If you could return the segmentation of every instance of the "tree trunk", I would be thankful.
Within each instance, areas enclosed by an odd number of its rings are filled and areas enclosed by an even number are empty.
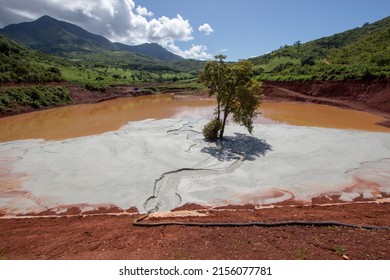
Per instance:
[[[220,104],[221,102],[219,96],[217,99],[217,119],[220,120],[221,111],[220,107],[221,108]]]
[[[220,133],[220,134],[219,138],[222,139],[224,135],[224,131],[226,123],[227,118],[229,113],[230,112],[226,111],[225,110],[224,115],[222,126]]]
[[[224,132],[227,118],[230,113],[231,108],[232,104],[234,98],[231,93],[228,96],[224,105],[224,114],[223,118],[222,127],[220,133],[220,137],[218,138],[222,139],[224,135]]]

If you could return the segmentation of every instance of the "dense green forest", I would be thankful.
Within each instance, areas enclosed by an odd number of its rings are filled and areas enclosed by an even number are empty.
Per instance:
[[[302,44],[300,41],[296,41],[292,46],[284,46],[277,50],[265,55],[249,59],[255,66],[255,72],[259,79],[264,80],[337,80],[385,78],[390,76],[390,17],[371,24],[367,23],[360,27],[341,33]]]

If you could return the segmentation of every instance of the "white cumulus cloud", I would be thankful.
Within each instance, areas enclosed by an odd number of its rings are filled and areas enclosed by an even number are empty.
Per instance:
[[[146,28],[148,40],[156,41],[179,40],[184,41],[188,41],[193,39],[192,34],[193,30],[188,20],[183,19],[179,14],[174,18],[169,18],[164,16],[157,19],[153,19],[146,24],[147,30]]]
[[[204,23],[204,24],[200,26],[198,30],[201,32],[202,32],[207,35],[209,35],[214,32],[213,28],[207,23]]]
[[[152,17],[154,14],[151,12],[147,10],[147,8],[140,6],[139,5],[136,9],[137,14],[143,16]]]
[[[153,12],[142,6],[135,4],[136,0],[33,0],[26,1],[1,0],[0,17],[0,26],[4,26],[11,23],[16,23],[24,21],[30,21],[44,15],[48,15],[58,19],[70,22],[76,24],[93,33],[102,35],[111,40],[131,45],[145,43],[158,43],[167,48],[171,51],[186,58],[201,59],[207,59],[212,56],[207,53],[207,46],[194,44],[189,50],[182,50],[175,45],[176,41],[186,42],[194,39],[193,34],[193,29],[188,19],[186,19],[179,14],[171,18],[164,16],[155,18]],[[206,34],[210,34],[213,30],[208,24],[204,24],[198,29]]]
[[[213,55],[209,54],[207,51],[207,46],[203,45],[192,45],[191,49],[186,50],[182,50],[172,42],[171,42],[164,46],[165,47],[172,52],[183,57],[187,59],[205,60],[209,60],[213,58]]]

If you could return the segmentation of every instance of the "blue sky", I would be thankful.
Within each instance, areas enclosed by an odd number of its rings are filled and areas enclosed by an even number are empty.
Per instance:
[[[130,44],[137,44],[147,42],[157,42],[173,52],[188,58],[205,59],[221,52],[228,56],[228,60],[236,60],[266,53],[286,44],[290,45],[299,40],[305,42],[360,26],[367,22],[374,22],[390,15],[390,0],[328,0],[324,1],[316,0],[180,0],[36,0],[0,0],[0,27],[13,23],[32,20],[45,14],[80,25],[89,31],[103,35],[114,41],[119,41]]]
[[[190,24],[197,27],[206,21],[215,31],[208,36],[203,35],[196,28],[194,36],[197,44],[203,44],[207,46],[209,52],[214,54],[221,50],[228,50],[225,54],[233,60],[255,56],[274,50],[285,44],[292,44],[298,40],[304,42],[330,35],[363,25],[366,22],[374,22],[390,15],[390,0],[371,0],[367,1],[355,0],[328,0],[324,1],[312,0],[243,0],[239,1],[233,0],[199,0],[195,1],[187,0],[166,0],[162,1],[150,0],[139,0],[139,4],[149,8],[157,16],[165,15],[174,16],[178,13],[189,20]],[[179,45],[188,46],[191,42]]]

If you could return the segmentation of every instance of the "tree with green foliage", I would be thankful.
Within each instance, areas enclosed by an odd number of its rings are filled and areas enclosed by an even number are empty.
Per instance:
[[[253,127],[253,120],[256,116],[258,107],[261,102],[261,86],[259,82],[253,78],[252,64],[247,61],[243,61],[230,65],[224,64],[225,55],[219,55],[214,57],[216,60],[208,62],[200,74],[199,79],[203,84],[209,88],[209,96],[215,95],[217,100],[216,117],[212,120],[204,127],[203,132],[206,139],[211,140],[215,140],[224,136],[225,126],[229,115],[232,114],[234,122],[244,126],[252,133]]]
[[[216,119],[220,120],[221,114],[221,100],[222,94],[218,94],[223,91],[224,86],[224,82],[227,70],[227,67],[223,60],[227,57],[223,55],[218,55],[214,57],[217,60],[208,62],[205,67],[200,73],[199,80],[209,88],[209,96],[216,95],[217,103],[217,110],[216,115],[217,115]]]
[[[295,48],[296,46],[299,51],[301,45],[301,41],[299,40],[295,42],[294,44]]]

